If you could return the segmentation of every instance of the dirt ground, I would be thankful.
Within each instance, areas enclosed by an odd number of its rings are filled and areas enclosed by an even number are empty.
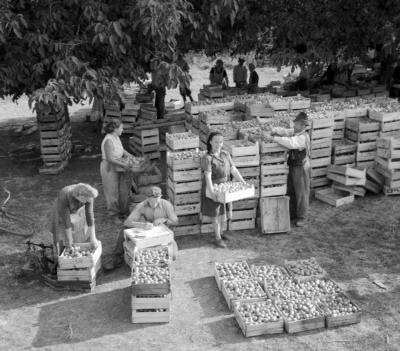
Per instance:
[[[55,292],[39,281],[22,277],[19,273],[24,260],[25,240],[0,233],[0,350],[151,350],[255,350],[300,350],[330,351],[353,350],[400,350],[400,255],[399,222],[400,205],[399,198],[369,195],[341,208],[335,208],[317,201],[312,201],[308,226],[303,229],[294,229],[288,234],[262,235],[255,231],[232,232],[228,249],[217,249],[212,245],[210,235],[200,235],[177,238],[180,255],[172,267],[172,321],[168,324],[135,325],[130,323],[130,270],[125,266],[101,277],[94,292],[90,294],[71,292]],[[213,275],[213,263],[217,261],[246,259],[251,263],[263,263],[282,264],[285,259],[307,258],[314,255],[329,274],[364,310],[361,323],[353,326],[298,334],[244,338],[216,285]],[[26,137],[17,137],[3,128],[0,132],[0,187],[5,186],[13,193],[8,209],[21,213],[32,221],[35,232],[34,241],[49,240],[48,227],[52,201],[61,187],[75,182],[87,182],[99,189],[100,195],[95,204],[96,231],[106,253],[111,251],[120,228],[113,225],[107,220],[99,170],[99,158],[73,158],[66,170],[59,176],[41,176],[36,172],[40,161],[18,162],[8,159],[4,153],[18,145],[39,141],[37,134]],[[73,139],[94,147],[90,154],[98,154],[100,136],[93,132],[93,125],[77,121],[73,126]],[[374,284],[376,280],[384,284],[385,290]]]

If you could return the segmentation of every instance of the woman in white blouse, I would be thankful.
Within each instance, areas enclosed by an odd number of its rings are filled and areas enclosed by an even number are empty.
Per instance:
[[[106,135],[103,140],[101,145],[102,157],[102,161],[100,166],[100,170],[107,207],[108,213],[116,224],[121,223],[120,217],[123,217],[129,214],[129,202],[131,183],[131,179],[128,171],[130,166],[120,160],[123,157],[134,157],[124,149],[120,139],[123,129],[123,125],[120,120],[115,119],[105,125]]]

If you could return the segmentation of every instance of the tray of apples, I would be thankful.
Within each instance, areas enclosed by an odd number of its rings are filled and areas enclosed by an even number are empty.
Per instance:
[[[259,301],[242,301],[233,303],[234,314],[235,318],[245,337],[250,337],[259,335],[283,333],[283,318],[271,299],[266,298]]]
[[[168,246],[156,246],[158,247],[139,249],[140,250],[135,250],[134,255],[134,260],[136,265],[152,265],[165,264],[171,262],[171,248]]]
[[[272,283],[282,281],[290,278],[289,274],[284,267],[273,265],[250,265],[250,269],[254,278],[261,283],[265,283],[267,287]]]
[[[361,321],[362,310],[358,305],[351,301],[349,297],[344,294],[336,294],[331,296],[323,302],[319,304],[319,307],[325,315],[326,328],[329,328],[346,325],[358,323]]]
[[[218,184],[213,184],[213,190],[216,195],[216,201],[219,203],[228,203],[244,199],[251,198],[255,196],[255,190],[254,185],[246,183],[239,182],[233,181],[228,181]],[[215,199],[211,195],[207,187],[206,192],[206,196],[212,199]]]
[[[302,298],[297,299],[275,299],[274,302],[278,309],[283,315],[285,329],[287,333],[295,333],[323,328],[325,327],[325,318],[323,313],[314,302],[312,299]]]
[[[156,264],[154,265],[134,265],[132,268],[132,283],[131,285],[132,295],[167,295],[171,291],[170,284],[170,269],[168,264]]]
[[[229,262],[221,263],[215,262],[214,267],[214,272],[216,283],[220,291],[221,287],[223,281],[230,281],[236,279],[250,279],[252,276],[250,269],[246,261],[238,261],[236,262]]]
[[[102,247],[101,242],[95,249],[91,243],[76,243],[70,248],[65,248],[58,258],[58,264],[60,269],[70,269],[87,268],[94,267],[100,258],[102,253]]]
[[[299,280],[304,280],[311,279],[316,277],[321,278],[325,277],[327,275],[326,271],[322,268],[314,257],[307,259],[285,261],[285,266],[289,273],[293,275],[293,277]]]
[[[234,301],[246,300],[258,299],[268,297],[264,291],[261,286],[256,280],[252,279],[236,279],[234,280],[227,280],[222,282],[221,291],[227,303],[228,307],[232,310]]]

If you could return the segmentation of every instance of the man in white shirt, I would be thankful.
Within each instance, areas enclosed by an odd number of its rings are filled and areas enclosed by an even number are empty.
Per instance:
[[[296,226],[303,227],[307,216],[309,206],[310,186],[311,169],[310,162],[310,138],[306,129],[308,125],[308,118],[305,112],[300,112],[294,120],[294,129],[274,128],[271,133],[275,142],[289,149],[288,166],[289,164],[288,187],[288,194],[290,197],[290,212],[291,218],[296,218]]]
[[[174,226],[178,224],[178,219],[173,206],[168,200],[162,199],[162,192],[160,188],[156,186],[149,187],[146,192],[147,199],[137,205],[131,213],[124,223],[124,229],[121,230],[117,240],[116,246],[114,250],[114,258],[102,265],[105,270],[111,270],[123,263],[123,259],[124,249],[123,250],[124,232],[125,228],[143,227],[150,229],[154,226],[164,224],[167,226]],[[175,240],[173,243],[173,256],[176,257],[178,250]]]

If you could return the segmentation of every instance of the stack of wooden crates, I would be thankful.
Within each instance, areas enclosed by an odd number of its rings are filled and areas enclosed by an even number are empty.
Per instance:
[[[58,111],[54,111],[51,113],[45,113],[38,110],[37,114],[39,129],[42,160],[44,164],[39,170],[39,174],[56,174],[62,171],[68,163],[68,161],[71,157],[72,144],[71,143],[71,127],[67,108]]]
[[[101,261],[102,247],[100,242],[100,244],[93,253],[87,256],[75,257],[65,257],[65,249],[58,258],[57,279],[58,281],[63,283],[64,285],[91,291],[96,285],[96,277],[101,268]],[[87,249],[91,247],[92,243],[81,243],[74,246],[78,246],[82,249]]]
[[[254,185],[256,195],[254,198],[236,201],[231,204],[232,208],[231,218],[228,223],[228,230],[231,231],[235,230],[254,229],[256,226],[257,208],[258,200],[260,196],[260,165],[259,144],[246,140],[233,140],[224,142],[224,147],[231,155],[233,162],[245,181]]]
[[[173,134],[166,133],[166,139],[167,151],[166,155],[167,161],[167,191],[168,197],[172,204],[178,217],[179,223],[174,230],[176,236],[200,233],[200,222],[199,218],[201,198],[201,174],[200,159],[201,155],[198,150],[200,141],[198,136],[191,133],[186,133],[188,137],[186,140],[174,138]]]
[[[140,157],[147,157],[152,160],[156,159],[160,159],[160,151],[159,128],[151,128],[153,129],[148,129],[134,130],[132,133],[132,137],[129,138],[129,147],[131,152]]]

